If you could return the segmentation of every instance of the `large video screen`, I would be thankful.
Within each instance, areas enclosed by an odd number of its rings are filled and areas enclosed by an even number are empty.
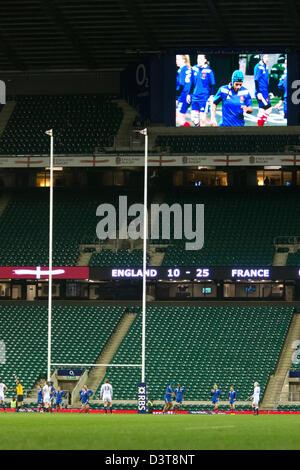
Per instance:
[[[194,127],[213,126],[286,126],[288,122],[287,97],[287,54],[282,53],[248,54],[239,54],[190,54],[176,55],[177,76],[176,81],[176,126]]]

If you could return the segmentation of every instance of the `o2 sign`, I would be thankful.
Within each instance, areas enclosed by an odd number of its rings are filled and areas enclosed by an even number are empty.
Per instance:
[[[142,86],[140,87],[144,86],[145,88],[149,88],[149,79],[147,76],[147,72],[146,68],[144,64],[139,64],[136,69],[136,81],[137,85]]]

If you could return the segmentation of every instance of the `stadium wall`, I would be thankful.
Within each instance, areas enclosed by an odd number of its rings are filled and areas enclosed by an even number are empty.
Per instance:
[[[1,73],[1,79],[6,83],[6,91],[7,95],[31,94],[32,95],[46,94],[47,95],[91,93],[111,93],[120,94],[120,71],[98,71],[96,72],[84,72],[60,73],[56,72],[40,73]]]

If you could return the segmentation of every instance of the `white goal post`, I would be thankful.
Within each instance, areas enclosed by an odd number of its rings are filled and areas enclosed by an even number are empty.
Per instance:
[[[141,368],[141,382],[145,382],[145,360],[146,316],[146,284],[147,242],[148,218],[147,204],[148,180],[148,131],[146,127],[143,131],[137,131],[145,136],[144,172],[144,216],[143,239],[143,278],[142,301],[142,364],[103,364],[57,363],[52,363],[51,360],[52,323],[52,269],[53,247],[53,157],[54,137],[52,129],[45,132],[50,138],[50,196],[49,219],[49,276],[48,299],[48,350],[47,373],[47,380],[50,381],[51,375],[51,366],[72,367],[76,366],[83,367],[136,367]]]

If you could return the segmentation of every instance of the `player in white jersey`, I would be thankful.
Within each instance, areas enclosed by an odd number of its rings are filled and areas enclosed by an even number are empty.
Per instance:
[[[113,389],[107,377],[105,380],[105,382],[101,387],[100,392],[100,396],[101,400],[103,397],[104,407],[105,413],[107,413],[107,405],[109,404],[110,411],[112,414],[112,403]]]
[[[255,382],[254,385],[254,392],[252,398],[252,400],[253,414],[257,414],[258,416],[259,411],[260,393],[260,387],[258,382]]]
[[[1,377],[0,380],[0,402],[2,405],[5,411],[5,403],[4,398],[6,391],[7,393],[8,388],[2,381]]]
[[[49,411],[49,409],[51,406],[51,402],[50,393],[51,389],[50,382],[46,382],[43,388],[43,399],[45,410],[45,411]]]

